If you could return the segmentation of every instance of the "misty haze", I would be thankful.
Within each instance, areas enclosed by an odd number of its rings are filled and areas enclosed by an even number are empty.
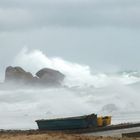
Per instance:
[[[140,122],[140,108],[140,67],[139,63],[140,57],[140,41],[139,37],[140,33],[140,1],[136,0],[75,0],[8,0],[1,0],[0,3],[0,87],[0,129],[38,129],[35,120],[40,119],[49,119],[70,117],[95,113],[99,115],[112,115],[112,124],[132,122]]]

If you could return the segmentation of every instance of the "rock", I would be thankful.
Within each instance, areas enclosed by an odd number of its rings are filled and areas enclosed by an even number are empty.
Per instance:
[[[6,68],[5,77],[5,82],[15,82],[13,83],[17,82],[16,83],[18,82],[19,84],[22,83],[29,83],[33,82],[34,78],[32,74],[29,72],[27,72],[20,67],[14,67],[10,66]]]
[[[10,66],[6,68],[5,77],[5,83],[16,83],[16,85],[23,85],[21,84],[28,85],[37,85],[41,86],[40,85],[48,87],[46,86],[52,86],[61,85],[61,83],[63,80],[65,76],[61,73],[59,71],[47,68],[41,69],[41,70],[37,72],[35,77],[29,72],[27,72],[23,69],[20,67],[14,67]]]
[[[43,68],[45,69],[42,69],[36,73],[36,76],[40,77],[39,78],[39,80],[41,84],[56,85],[60,85],[63,80],[65,76],[65,75],[60,72],[59,71],[47,68]]]

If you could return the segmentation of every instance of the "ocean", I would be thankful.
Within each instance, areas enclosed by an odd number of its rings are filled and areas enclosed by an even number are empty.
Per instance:
[[[66,77],[62,84],[62,87],[57,88],[55,87],[46,88],[44,87],[19,87],[18,84],[14,85],[0,86],[0,129],[36,129],[37,127],[35,120],[40,119],[60,118],[65,117],[84,115],[94,113],[99,115],[97,116],[112,115],[112,124],[122,123],[129,122],[140,122],[140,101],[139,103],[140,95],[140,73],[137,71],[123,71],[108,73],[102,72],[98,72],[93,70],[88,66],[66,61],[64,59],[56,57],[49,58],[44,54],[40,51],[36,50],[32,52],[28,52],[24,49],[16,56],[12,65],[20,66],[26,70],[31,72],[34,74],[40,69],[46,67],[56,69],[63,73]]]

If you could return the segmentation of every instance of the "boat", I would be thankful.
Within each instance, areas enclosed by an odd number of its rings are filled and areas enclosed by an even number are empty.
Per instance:
[[[97,123],[97,115],[95,114],[89,114],[91,115],[86,115],[74,117],[61,118],[53,119],[48,119],[36,120],[36,122],[38,126],[39,130],[69,130],[84,129],[92,127],[92,128],[94,127],[96,128],[98,124]]]

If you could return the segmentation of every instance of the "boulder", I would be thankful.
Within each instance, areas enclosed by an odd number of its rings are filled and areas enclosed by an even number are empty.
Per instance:
[[[20,67],[14,67],[10,66],[6,68],[5,77],[5,82],[16,82],[17,83],[18,81],[19,85],[21,83],[29,83],[33,82],[34,78],[32,74],[29,72],[27,72]]]
[[[37,85],[41,86],[40,85],[48,87],[46,86],[54,86],[61,85],[61,83],[63,80],[65,76],[61,73],[59,71],[47,68],[41,69],[41,70],[37,72],[35,77],[29,72],[27,72],[23,69],[20,67],[14,67],[10,66],[6,68],[5,77],[5,83],[16,83],[18,85],[23,85],[21,84],[28,85]]]
[[[42,69],[36,73],[37,78],[38,77],[41,84],[56,85],[60,85],[63,80],[65,76],[65,75],[60,72],[59,71],[47,68],[44,68]]]

